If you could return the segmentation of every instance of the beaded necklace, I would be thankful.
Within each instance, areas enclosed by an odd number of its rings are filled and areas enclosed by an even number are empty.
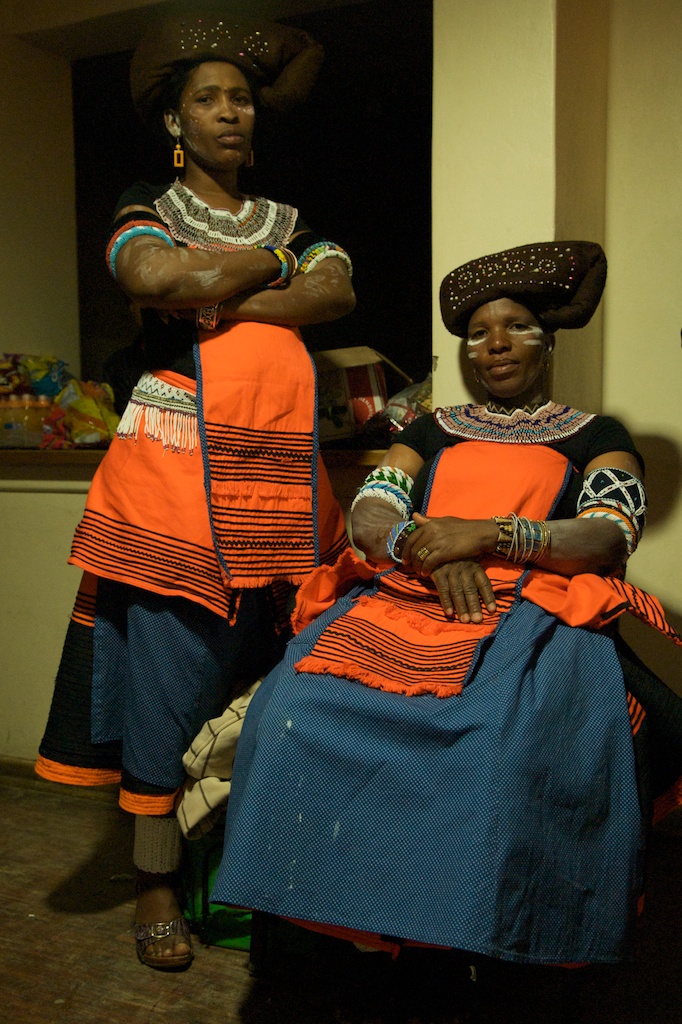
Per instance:
[[[491,401],[486,402],[486,408],[490,413],[499,415],[512,416],[516,411],[521,411],[531,415],[547,404],[548,399],[531,405],[524,405],[510,410]]]
[[[191,247],[215,251],[221,251],[248,248],[270,244],[282,245],[287,243],[295,226],[298,212],[294,207],[261,197],[246,196],[239,211],[235,214],[227,210],[213,208],[200,199],[177,178],[167,191],[155,201],[155,207],[176,240]]]
[[[512,443],[546,443],[564,440],[574,435],[594,418],[594,414],[583,413],[568,406],[560,405],[550,401],[533,410],[519,408],[511,412],[498,410],[496,406],[466,405],[437,409],[433,415],[440,429],[449,435],[469,440],[479,440]]]

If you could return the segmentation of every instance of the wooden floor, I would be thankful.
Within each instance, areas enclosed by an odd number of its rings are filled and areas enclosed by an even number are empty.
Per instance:
[[[229,1024],[441,1024],[467,1021],[446,955],[420,953],[403,963],[387,961],[383,954],[365,954],[326,939],[302,952],[282,951],[262,978],[255,979],[248,970],[249,953],[199,945],[194,965],[184,973],[164,975],[137,963],[131,931],[133,907],[130,818],[117,808],[114,792],[72,789],[43,782],[15,765],[0,766],[0,1023],[5,1024]],[[624,968],[586,973],[561,971],[561,977],[582,975],[580,1024],[682,1024],[682,816],[675,816],[657,830],[652,850],[646,914],[641,924],[635,962]],[[538,1021],[555,1024],[561,1019],[544,1001],[557,976],[544,967],[533,971],[482,964],[475,991],[484,1001],[479,1019],[491,1024]]]

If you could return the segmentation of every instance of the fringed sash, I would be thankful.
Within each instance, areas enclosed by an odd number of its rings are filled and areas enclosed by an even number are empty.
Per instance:
[[[313,365],[296,331],[264,324],[242,323],[204,339],[199,347],[198,382],[167,370],[143,375],[106,456],[95,475],[84,515],[75,534],[70,561],[89,572],[168,596],[183,596],[228,617],[235,611],[234,595],[242,588],[297,583],[319,562],[333,562],[347,544],[344,519],[319,456],[314,424],[316,398]]]
[[[200,434],[212,532],[222,571],[229,585],[247,588],[266,585],[277,577],[298,584],[320,563],[320,544],[317,525],[318,446],[315,424],[316,403],[314,366],[296,330],[244,321],[217,333],[202,333],[200,343],[196,348]],[[332,545],[338,545],[344,530],[338,515]]]
[[[375,593],[362,597],[349,612],[329,625],[308,656],[295,665],[298,671],[343,675],[379,689],[411,695],[431,693],[444,698],[461,692],[478,643],[495,632],[502,614],[510,609],[523,567],[515,566],[496,558],[483,561],[492,581],[499,609],[479,624],[463,624],[444,615],[434,583],[398,567],[381,576]],[[546,518],[563,486],[569,467],[566,457],[544,446],[500,445],[488,442],[471,442],[443,450],[432,471],[427,514],[482,518],[515,510],[532,518]],[[305,601],[307,587],[303,587],[298,601]]]
[[[148,372],[144,372],[134,390],[119,423],[116,434],[121,438],[137,440],[141,424],[149,440],[160,441],[164,448],[176,452],[192,454],[198,444],[196,396],[185,389],[176,386]]]
[[[383,690],[410,695],[431,694],[444,698],[461,693],[479,643],[494,634],[503,614],[510,610],[521,580],[521,595],[570,625],[601,628],[627,610],[660,629],[678,643],[682,640],[666,622],[658,601],[627,583],[586,573],[569,579],[536,568],[529,571],[496,558],[480,559],[491,580],[498,607],[478,625],[445,618],[434,584],[398,567],[378,577],[374,591],[359,598],[349,612],[330,623],[307,656],[295,665],[299,672],[340,675]],[[431,473],[428,515],[453,515],[465,518],[484,518],[513,511],[535,519],[548,517],[572,468],[565,457],[548,447],[475,441],[444,450]],[[298,629],[302,628],[305,605],[320,610],[320,596],[330,589],[326,577],[335,571],[321,569],[300,590],[294,619]],[[347,559],[340,564],[342,589],[349,590],[352,568]]]

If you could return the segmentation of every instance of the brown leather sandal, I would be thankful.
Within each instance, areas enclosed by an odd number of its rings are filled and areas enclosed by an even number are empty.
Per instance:
[[[195,955],[191,947],[191,938],[189,926],[184,917],[180,917],[168,922],[162,922],[150,924],[139,924],[135,926],[134,934],[138,959],[145,965],[160,970],[178,970],[187,968],[191,963]],[[148,946],[171,935],[180,935],[190,946],[190,952],[175,956],[166,956],[150,955],[145,952]]]

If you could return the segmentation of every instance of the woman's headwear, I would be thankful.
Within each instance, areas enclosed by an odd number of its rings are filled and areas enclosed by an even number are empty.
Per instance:
[[[307,33],[299,29],[278,24],[231,18],[225,5],[202,7],[193,6],[184,13],[176,13],[153,25],[142,39],[132,58],[130,73],[131,92],[136,109],[145,122],[162,112],[164,88],[182,62],[198,60],[226,60],[240,68],[254,88],[262,104],[283,113],[305,99],[314,83],[324,58],[324,48]]]
[[[538,242],[477,258],[455,269],[444,278],[440,291],[441,312],[444,324],[450,332],[460,337],[466,337],[470,318],[481,305],[505,297],[513,299],[531,311],[545,331],[583,327],[588,323],[599,303],[606,282],[607,266],[605,254],[599,244],[586,241]]]

